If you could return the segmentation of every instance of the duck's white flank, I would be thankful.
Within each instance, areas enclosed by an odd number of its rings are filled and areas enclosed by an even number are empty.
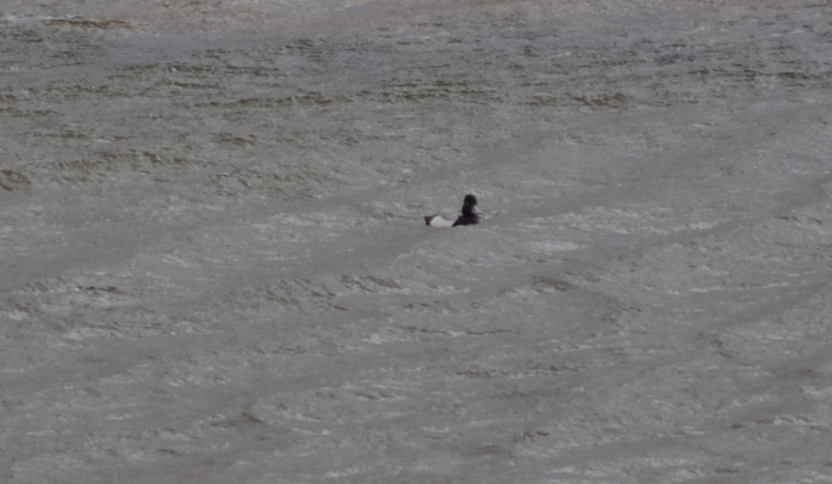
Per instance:
[[[434,227],[443,228],[452,227],[454,222],[450,220],[445,219],[439,215],[435,215],[437,216],[432,217],[428,223],[429,226]]]

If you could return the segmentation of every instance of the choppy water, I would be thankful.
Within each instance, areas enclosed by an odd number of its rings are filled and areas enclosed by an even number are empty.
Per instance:
[[[153,2],[96,4],[11,5],[0,8],[0,475],[4,482],[757,482],[829,482],[832,478],[832,386],[830,268],[832,241],[832,6],[808,2],[720,6],[703,3],[450,3]],[[477,227],[431,231],[421,217],[442,210],[454,213],[468,192],[477,193],[486,220]]]

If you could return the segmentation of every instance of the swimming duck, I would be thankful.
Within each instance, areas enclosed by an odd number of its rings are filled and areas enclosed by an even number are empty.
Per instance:
[[[471,194],[467,194],[464,199],[464,203],[462,209],[462,215],[457,218],[455,222],[445,219],[439,214],[424,217],[426,225],[434,227],[453,227],[461,225],[469,225],[478,224],[481,220],[480,216],[481,212],[477,205],[477,198]]]

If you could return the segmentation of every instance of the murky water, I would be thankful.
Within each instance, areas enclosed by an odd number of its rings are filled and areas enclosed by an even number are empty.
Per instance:
[[[75,5],[12,3],[0,11],[0,477],[11,482],[829,482],[832,376],[829,342],[832,151],[832,7],[804,2],[719,6],[702,3],[484,3],[461,8],[451,3],[154,2],[97,4],[89,1]],[[486,217],[482,225],[443,231],[426,228],[421,216],[441,211],[456,213],[466,193],[476,193]]]

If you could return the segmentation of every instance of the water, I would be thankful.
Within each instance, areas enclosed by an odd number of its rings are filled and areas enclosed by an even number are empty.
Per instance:
[[[832,478],[829,432],[832,427],[832,361],[829,356],[832,114],[832,7],[802,2],[722,6],[691,2],[607,4],[600,2],[455,4],[451,2],[87,2],[73,4],[11,3],[0,9],[0,402],[0,475],[5,482],[289,482],[829,482]],[[424,226],[422,215],[457,211],[468,192],[477,194],[486,220],[479,226],[436,231]]]

